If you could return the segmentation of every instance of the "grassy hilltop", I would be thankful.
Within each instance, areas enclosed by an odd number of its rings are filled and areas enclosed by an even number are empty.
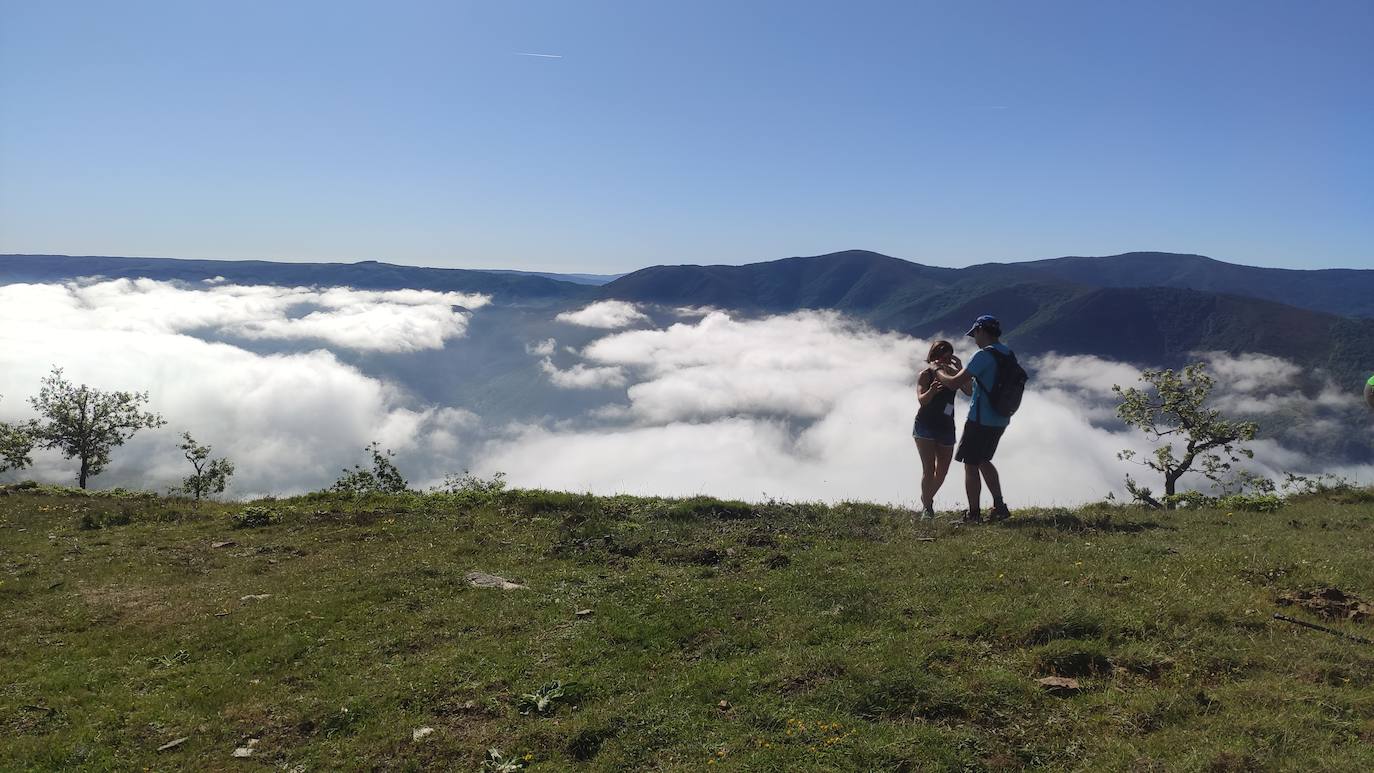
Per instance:
[[[1373,638],[1373,628],[1275,604],[1281,593],[1329,585],[1374,599],[1374,497],[1367,490],[1306,497],[1270,514],[1203,510],[1167,514],[1120,507],[1023,511],[1003,526],[914,526],[907,512],[865,504],[820,505],[597,497],[532,491],[350,498],[320,495],[254,503],[205,503],[146,495],[9,488],[0,500],[0,770],[460,770],[497,769],[492,746],[512,770],[1134,770],[1374,770],[1374,647],[1271,619],[1275,611]],[[469,587],[464,575],[474,569],[527,584],[517,591]],[[1050,693],[1035,680],[1052,674],[1079,680],[1077,693]]]

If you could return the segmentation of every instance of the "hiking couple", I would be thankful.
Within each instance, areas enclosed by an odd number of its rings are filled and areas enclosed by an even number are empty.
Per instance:
[[[926,367],[917,378],[917,394],[920,407],[914,423],[913,434],[923,467],[921,496],[924,522],[934,519],[933,501],[950,468],[951,458],[964,464],[968,509],[965,522],[982,522],[980,494],[985,481],[993,500],[989,521],[1001,521],[1011,515],[1004,501],[998,472],[992,461],[1002,434],[1019,405],[1027,376],[1010,348],[1001,342],[1001,323],[989,314],[978,317],[966,335],[973,338],[979,350],[965,367],[955,354],[951,342],[939,340],[930,347]],[[961,440],[955,452],[955,399],[958,391],[972,397]]]

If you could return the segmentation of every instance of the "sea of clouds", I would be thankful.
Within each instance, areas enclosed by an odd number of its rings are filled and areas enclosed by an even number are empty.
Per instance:
[[[415,290],[385,292],[130,280],[0,285],[0,420],[31,418],[26,399],[53,365],[62,367],[70,380],[105,389],[146,390],[169,425],[131,440],[94,484],[161,489],[176,483],[188,467],[174,446],[185,429],[237,464],[230,495],[287,494],[327,487],[374,440],[391,449],[413,486],[431,487],[453,472],[505,473],[513,485],[597,492],[835,501],[849,499],[912,504],[919,492],[919,462],[910,434],[916,403],[913,385],[931,341],[873,329],[834,312],[806,311],[754,320],[714,309],[647,309],[616,300],[574,310],[530,310],[538,335],[507,341],[524,370],[486,373],[476,362],[465,373],[471,383],[523,384],[528,403],[519,409],[495,410],[500,401],[423,399],[406,381],[438,358],[457,357],[478,316],[495,312],[488,297]],[[1011,504],[1075,504],[1121,492],[1125,474],[1146,472],[1116,458],[1122,448],[1148,452],[1148,440],[1116,422],[1112,386],[1136,384],[1139,368],[1094,357],[1023,353],[1035,379],[997,457]],[[1362,397],[1274,357],[1203,353],[1218,381],[1217,405],[1283,426],[1255,443],[1254,470],[1277,478],[1285,472],[1327,471],[1374,481],[1374,469],[1314,453],[1367,418]],[[22,476],[61,482],[72,478],[73,464],[44,451]],[[936,503],[952,510],[963,503],[958,469]],[[973,352],[965,338],[954,342],[966,360]]]

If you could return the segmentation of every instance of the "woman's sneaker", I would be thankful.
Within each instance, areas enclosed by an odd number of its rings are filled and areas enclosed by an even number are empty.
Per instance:
[[[920,521],[925,522],[929,522],[935,520],[936,514],[933,508],[925,508],[920,517]]]

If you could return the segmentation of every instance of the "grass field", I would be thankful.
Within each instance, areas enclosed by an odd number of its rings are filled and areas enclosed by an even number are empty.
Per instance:
[[[882,507],[615,498],[523,491],[347,499],[321,495],[254,503],[268,526],[234,529],[230,518],[245,506],[134,495],[10,489],[0,501],[0,770],[497,770],[493,747],[510,770],[673,770],[1370,770],[1374,767],[1374,647],[1272,619],[1277,611],[1374,639],[1374,626],[1322,620],[1309,611],[1275,605],[1280,593],[1328,585],[1374,599],[1374,496],[1308,497],[1274,513],[1158,512],[1102,505],[1074,511],[1026,510],[999,526],[916,526],[907,512]],[[470,569],[526,583],[520,591],[468,587]],[[1051,694],[1036,682],[1049,674],[1079,679],[1075,694]]]

